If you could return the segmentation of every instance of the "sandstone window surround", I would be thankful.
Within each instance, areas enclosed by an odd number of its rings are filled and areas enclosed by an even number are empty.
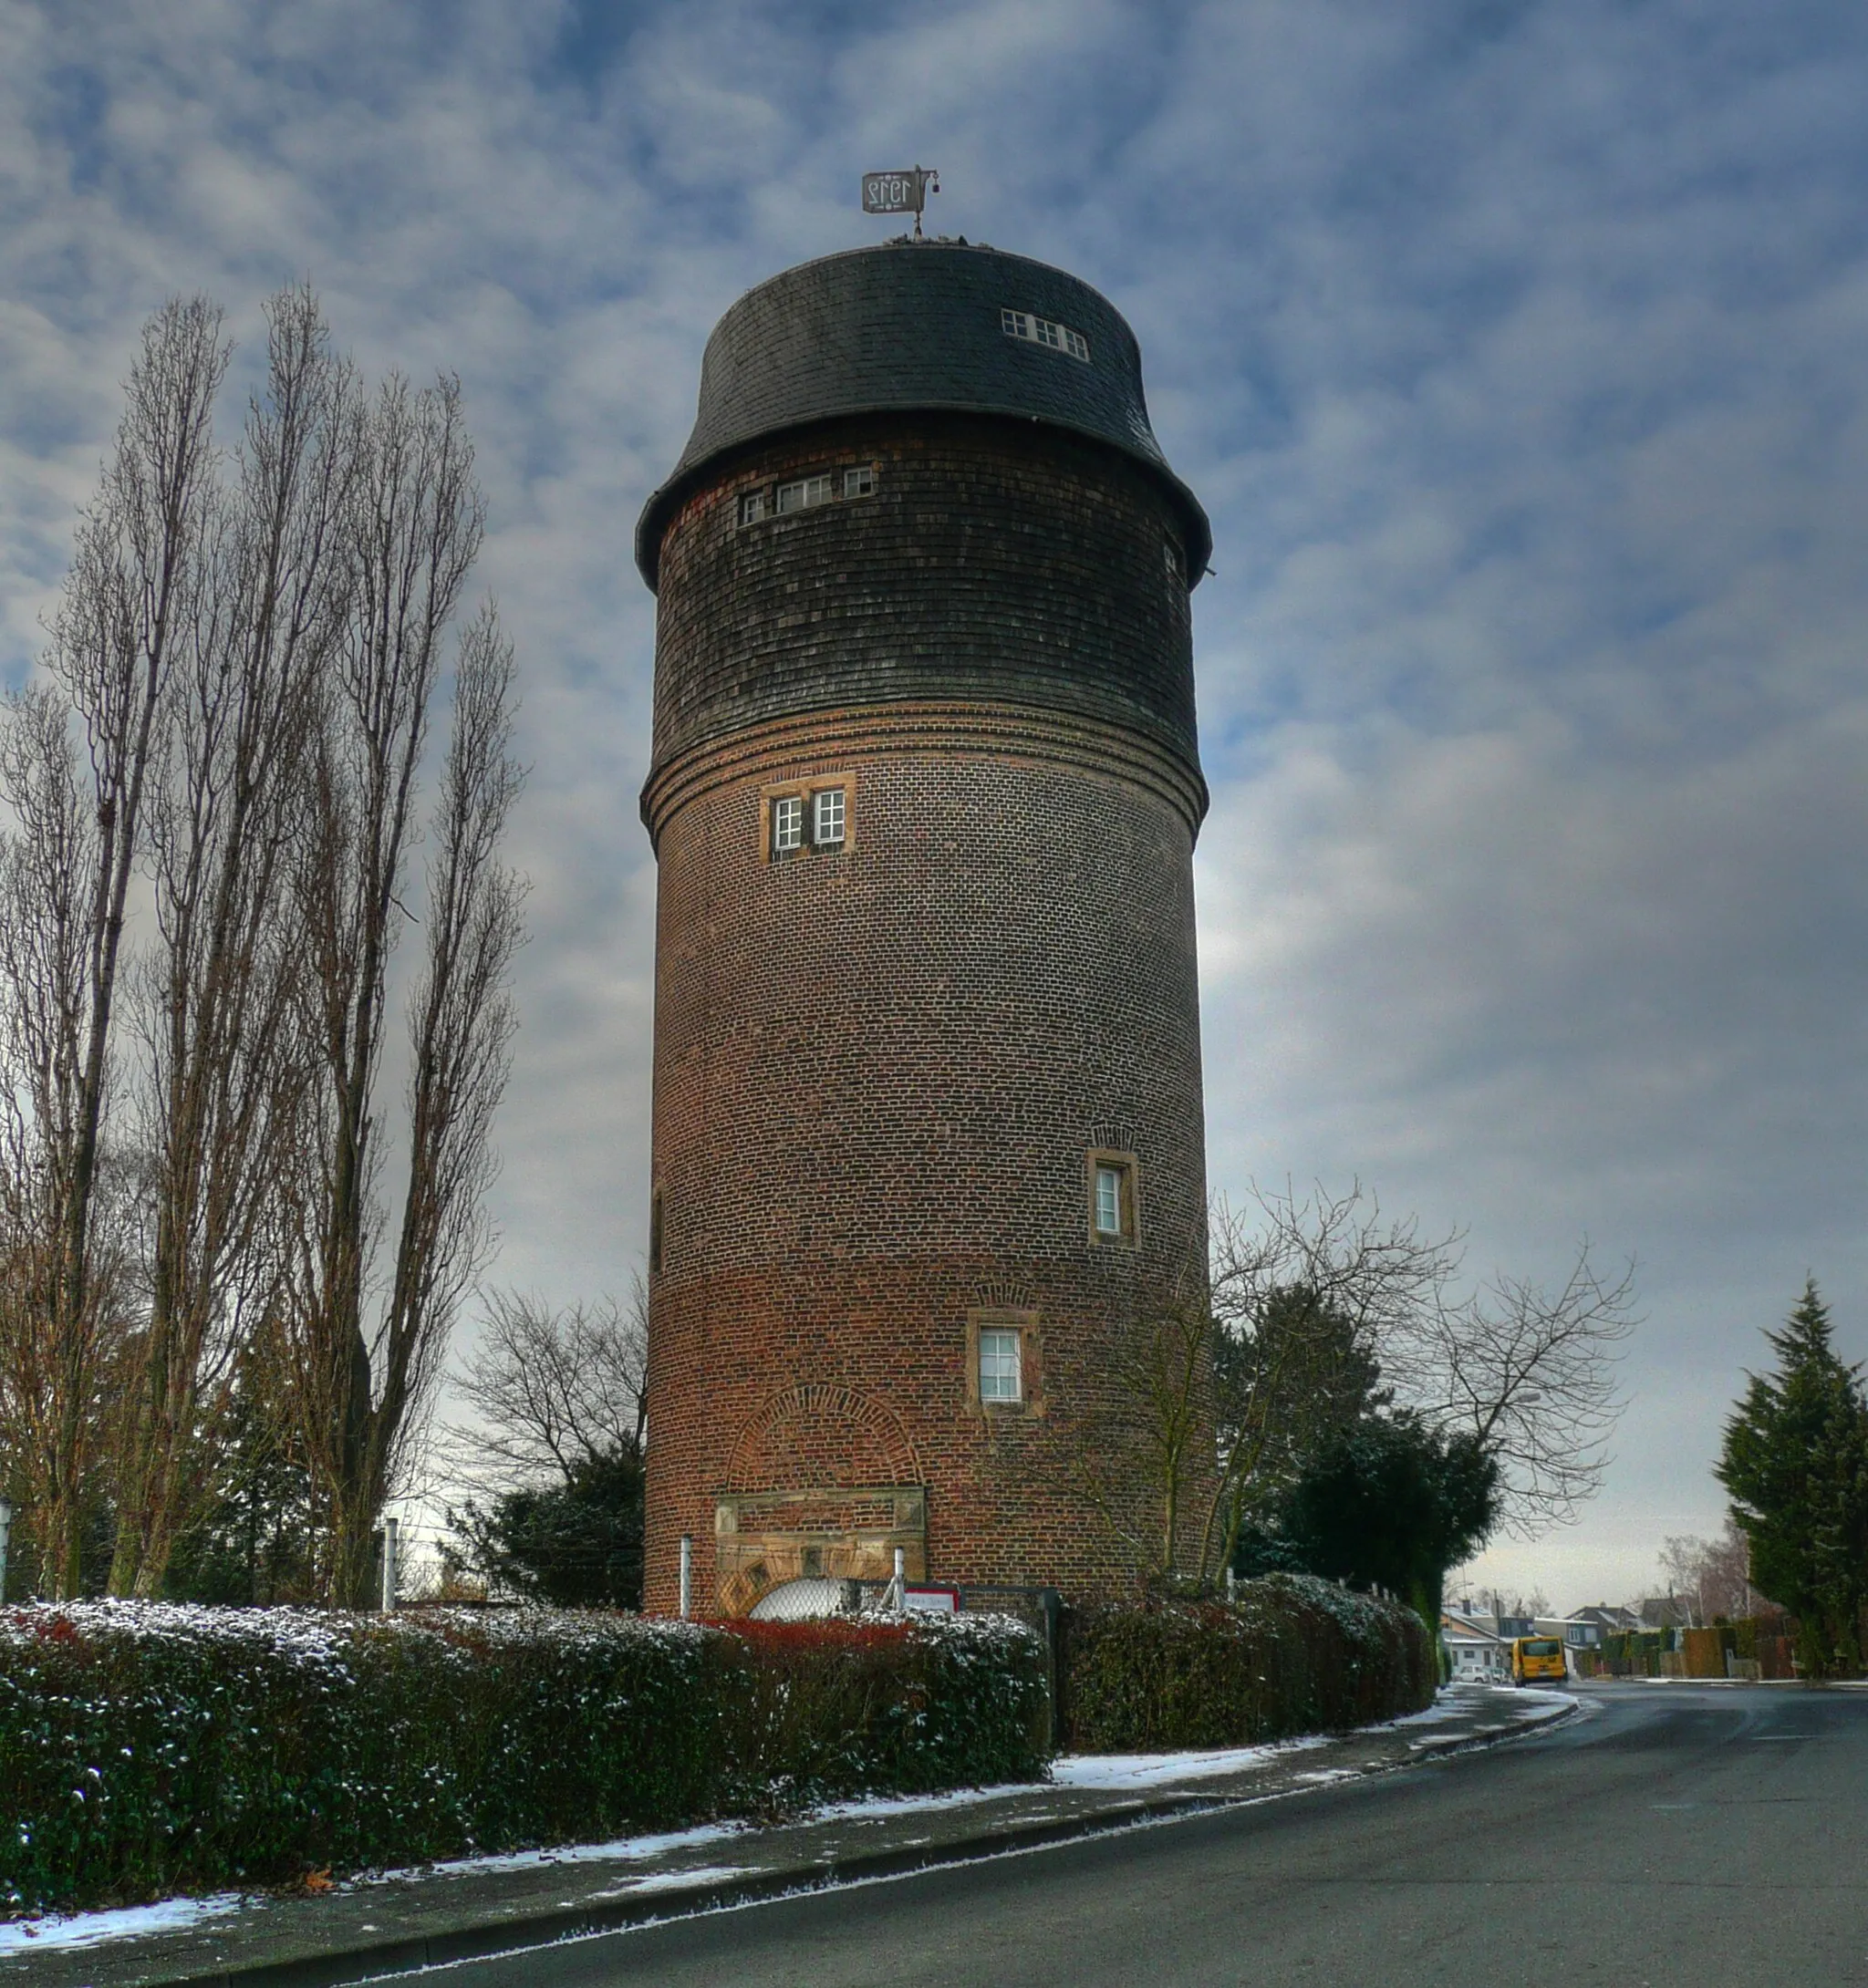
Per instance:
[[[1134,1153],[1097,1149],[1087,1154],[1085,1170],[1090,1241],[1099,1247],[1136,1247],[1139,1238],[1139,1166]]]
[[[1040,1314],[1035,1310],[995,1307],[970,1310],[967,1316],[965,1348],[965,1385],[968,1407],[987,1416],[1044,1415]]]
[[[817,855],[833,855],[850,848],[853,837],[855,782],[849,773],[829,772],[769,783],[760,789],[763,845],[768,860],[774,863]]]

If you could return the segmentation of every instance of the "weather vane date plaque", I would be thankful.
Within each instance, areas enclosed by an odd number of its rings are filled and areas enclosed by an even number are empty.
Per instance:
[[[924,211],[927,193],[939,192],[937,170],[916,168],[866,173],[861,180],[863,212],[878,214],[912,213],[919,216]]]

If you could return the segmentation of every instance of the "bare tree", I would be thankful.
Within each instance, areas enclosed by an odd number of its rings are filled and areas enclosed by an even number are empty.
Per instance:
[[[1702,1557],[1708,1543],[1695,1536],[1670,1536],[1665,1538],[1658,1561],[1666,1597],[1683,1607],[1688,1626],[1701,1627],[1705,1620],[1704,1603],[1699,1592]]]
[[[1432,1302],[1414,1309],[1383,1341],[1383,1365],[1401,1398],[1441,1426],[1473,1433],[1500,1464],[1500,1517],[1507,1528],[1527,1538],[1576,1518],[1579,1507],[1598,1490],[1611,1458],[1608,1445],[1621,1411],[1616,1369],[1620,1347],[1634,1329],[1633,1267],[1612,1279],[1596,1271],[1584,1243],[1562,1284],[1553,1288],[1501,1274],[1487,1288],[1457,1303],[1439,1287]]]
[[[1357,1185],[1334,1196],[1319,1186],[1309,1198],[1253,1185],[1242,1208],[1218,1202],[1211,1219],[1211,1300],[1219,1381],[1218,1482],[1208,1510],[1200,1552],[1202,1570],[1230,1564],[1245,1520],[1289,1481],[1316,1442],[1375,1397],[1384,1352],[1424,1310],[1434,1310],[1458,1267],[1458,1236],[1423,1237],[1416,1221],[1384,1220],[1378,1204]]]
[[[0,1435],[7,1461],[7,1492],[23,1501],[37,1524],[42,1566],[47,1543],[43,1517],[55,1508],[60,1484],[80,1482],[88,1471],[97,1418],[90,1409],[101,1358],[98,1228],[88,1231],[88,1315],[78,1336],[61,1330],[60,1269],[64,1219],[81,1106],[79,1092],[88,1000],[88,884],[96,875],[98,834],[63,698],[46,684],[35,684],[10,702],[0,735],[0,782],[15,815],[15,830],[0,846],[0,1182],[5,1227],[0,1240]],[[77,1450],[68,1442],[66,1401],[74,1384],[82,1392]]]
[[[330,1527],[329,1594],[339,1605],[360,1606],[368,1593],[373,1527],[422,1426],[457,1310],[489,1244],[483,1199],[493,1165],[490,1123],[504,1082],[514,1016],[505,985],[520,935],[520,883],[498,858],[500,836],[522,777],[510,754],[513,658],[490,606],[467,628],[459,649],[451,734],[433,822],[434,854],[428,867],[424,963],[410,999],[406,1176],[393,1236],[376,1197],[383,1165],[378,1095],[388,1021],[389,965],[401,927],[416,798],[445,632],[482,535],[483,515],[454,381],[419,393],[392,379],[367,416],[352,501],[354,593],[322,712],[308,741],[310,817],[295,885],[303,927],[307,1053],[315,1070],[306,1145],[312,1163],[296,1186],[297,1262],[293,1323],[297,1411]]]
[[[1722,1537],[1710,1540],[1695,1536],[1670,1536],[1665,1538],[1658,1561],[1667,1599],[1684,1606],[1691,1626],[1706,1626],[1717,1618],[1736,1619],[1755,1613],[1760,1600],[1749,1577],[1749,1544],[1743,1533],[1728,1517]]]
[[[1461,1292],[1462,1236],[1423,1234],[1416,1219],[1389,1220],[1358,1182],[1345,1193],[1252,1190],[1239,1211],[1219,1203],[1212,1219],[1211,1299],[1219,1380],[1219,1473],[1199,1558],[1203,1570],[1229,1564],[1246,1518],[1287,1481],[1333,1417],[1396,1401],[1442,1430],[1473,1434],[1500,1463],[1501,1522],[1524,1536],[1569,1520],[1601,1483],[1620,1405],[1614,1381],[1619,1347],[1634,1329],[1632,1269],[1611,1280],[1597,1274],[1584,1245],[1561,1287],[1501,1276],[1481,1290]]]
[[[626,1306],[610,1298],[555,1312],[538,1298],[497,1290],[488,1294],[486,1320],[472,1353],[453,1382],[454,1391],[477,1417],[475,1424],[449,1426],[454,1453],[469,1472],[524,1483],[554,1476],[568,1480],[576,1468],[623,1453],[640,1454],[647,1435],[646,1296],[638,1276]]]
[[[298,288],[271,302],[268,392],[250,407],[236,487],[205,547],[207,574],[161,701],[162,754],[149,798],[156,937],[136,981],[146,1051],[144,1113],[153,1206],[148,1322],[133,1339],[119,1465],[119,1526],[109,1585],[116,1594],[158,1594],[203,1463],[201,1424],[224,1405],[230,1366],[253,1321],[275,1307],[282,1258],[271,1228],[299,1077],[289,1025],[298,949],[286,920],[287,860],[302,819],[296,756],[314,716],[314,688],[342,625],[348,574],[339,535],[354,463],[355,391],[349,368],[334,359],[315,296]]]
[[[81,726],[87,751],[75,762],[65,756],[66,711],[47,694],[16,701],[8,711],[5,795],[17,816],[12,911],[28,924],[10,943],[15,960],[56,950],[58,981],[49,1007],[11,970],[0,993],[13,1011],[5,1026],[26,1066],[10,1112],[21,1129],[16,1196],[35,1205],[30,1283],[45,1394],[39,1522],[43,1578],[55,1596],[70,1596],[78,1585],[80,1507],[93,1444],[100,1333],[109,1308],[94,1287],[100,1259],[91,1235],[101,1173],[127,901],[142,840],[142,817],[162,701],[177,655],[201,613],[207,545],[217,525],[211,411],[229,358],[219,309],[200,299],[169,304],[148,322],[127,386],[127,409],[97,497],[80,518],[74,559],[54,618],[47,663]],[[27,875],[49,881],[55,903],[22,903],[16,886]],[[78,834],[73,806],[88,818]]]

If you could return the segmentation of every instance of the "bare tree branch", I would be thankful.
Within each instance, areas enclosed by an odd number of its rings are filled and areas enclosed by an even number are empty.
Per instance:
[[[451,1385],[477,1419],[473,1424],[450,1424],[447,1434],[463,1475],[520,1485],[555,1478],[568,1483],[576,1469],[620,1454],[639,1454],[647,1437],[646,1294],[638,1276],[626,1305],[610,1297],[555,1312],[538,1298],[497,1290],[487,1294],[487,1316],[472,1353]]]
[[[1562,1284],[1551,1289],[1531,1280],[1502,1275],[1462,1302],[1443,1301],[1417,1310],[1385,1342],[1384,1365],[1404,1400],[1443,1426],[1471,1431],[1500,1461],[1502,1523],[1523,1538],[1576,1519],[1580,1506],[1598,1490],[1611,1458],[1608,1446],[1623,1404],[1616,1385],[1620,1348],[1634,1330],[1633,1265],[1613,1279],[1597,1272],[1584,1242]]]

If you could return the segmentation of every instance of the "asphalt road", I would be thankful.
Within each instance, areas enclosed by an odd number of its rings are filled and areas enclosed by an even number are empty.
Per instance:
[[[1588,1717],[1547,1734],[1365,1782],[1067,1846],[665,1923],[443,1971],[462,1988],[569,1988],[611,1983],[825,1988],[876,1984],[1197,1984],[1314,1983],[1382,1988],[1461,1983],[1569,1984],[1868,1983],[1868,1693],[1622,1686],[1584,1691]]]

